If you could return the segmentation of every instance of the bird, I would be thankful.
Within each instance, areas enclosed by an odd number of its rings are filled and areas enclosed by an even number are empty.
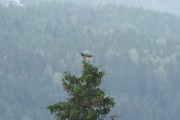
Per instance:
[[[81,56],[90,58],[94,56],[94,55],[87,53],[81,53]]]

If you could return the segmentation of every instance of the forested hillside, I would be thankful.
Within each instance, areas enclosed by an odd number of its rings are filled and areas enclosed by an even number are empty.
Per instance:
[[[176,15],[180,16],[180,6],[179,8],[180,1],[178,0],[21,0],[21,1],[25,6],[28,5],[37,5],[42,2],[56,1],[61,2],[67,3],[67,2],[79,4],[94,6],[99,5],[101,6],[110,4],[123,5],[131,6],[136,7],[142,7],[144,8],[153,10],[158,11],[171,13]]]
[[[138,7],[142,7],[148,9],[154,10],[157,11],[168,12],[173,14],[180,15],[180,6],[179,8],[180,1],[178,0],[75,0],[77,1],[71,0],[57,0],[55,1],[67,2],[71,2],[80,4],[91,5],[101,5],[114,4],[131,6]],[[43,1],[49,1],[47,0],[40,0]],[[23,0],[26,1],[28,0]]]
[[[24,7],[23,8],[15,7],[8,8],[0,6],[0,120],[48,120],[53,119],[46,107],[48,105],[64,99],[65,95],[61,87],[60,74],[65,71],[71,71],[71,74],[80,75],[82,65],[81,64],[82,57],[80,56],[80,52],[87,51],[96,55],[91,61],[94,65],[105,65],[102,69],[106,71],[106,74],[102,88],[107,89],[107,94],[115,98],[116,105],[112,112],[114,114],[119,113],[122,120],[179,120],[180,102],[180,46],[180,18],[170,14],[154,12],[147,10],[113,5],[90,7],[70,4],[52,3],[45,3],[38,6]]]

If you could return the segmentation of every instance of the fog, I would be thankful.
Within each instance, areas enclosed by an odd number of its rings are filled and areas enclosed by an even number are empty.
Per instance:
[[[178,0],[124,0],[126,1],[120,0],[20,0],[25,4],[39,4],[41,2],[48,2],[52,1],[66,3],[66,2],[79,4],[88,5],[106,5],[108,4],[123,5],[137,7],[143,7],[143,8],[157,11],[166,12],[174,14],[179,16],[180,14],[180,1]]]
[[[119,114],[121,120],[179,120],[180,116],[179,112],[180,110],[180,44],[180,32],[179,1],[170,1],[154,0],[146,2],[142,0],[127,1],[113,0],[111,2],[107,0],[76,1],[64,0],[48,1],[22,0],[20,4],[12,3],[5,4],[2,0],[0,7],[0,120],[54,120],[54,116],[46,108],[46,106],[52,104],[65,100],[68,96],[62,87],[60,76],[63,72],[68,71],[77,76],[81,76],[82,62],[82,58],[80,53],[85,52],[96,55],[90,60],[93,65],[104,65],[101,69],[106,71],[101,87],[106,90],[107,95],[115,98],[116,105],[111,111],[110,115]]]

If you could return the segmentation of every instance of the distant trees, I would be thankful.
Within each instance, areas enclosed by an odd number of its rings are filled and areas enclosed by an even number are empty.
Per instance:
[[[52,113],[54,113],[57,120],[66,120],[64,119],[73,120],[96,120],[109,113],[110,112],[110,108],[114,106],[115,105],[114,98],[110,98],[109,96],[106,96],[105,91],[100,88],[100,85],[102,81],[102,79],[105,73],[105,71],[99,71],[99,66],[94,66],[90,63],[89,59],[88,61],[84,58],[82,62],[83,63],[82,74],[80,77],[76,77],[75,75],[71,75],[70,72],[64,72],[61,78],[62,78],[62,84],[64,88],[64,89],[68,94],[71,97],[68,97],[66,102],[59,102],[55,104],[47,106],[47,109],[49,109],[52,115]]]
[[[155,120],[159,119],[166,120],[177,120],[180,116],[178,113],[180,109],[180,42],[180,18],[166,13],[158,13],[140,8],[136,8],[121,6],[99,6],[89,7],[80,5],[55,3],[47,2],[37,6],[21,7],[4,7],[0,6],[0,26],[4,29],[0,29],[0,119],[5,120],[18,120],[22,119],[43,120],[50,120],[50,116],[44,107],[57,101],[62,101],[65,96],[62,88],[57,78],[59,74],[69,69],[74,73],[79,75],[81,71],[79,53],[84,50],[89,50],[96,54],[95,58],[92,62],[98,64],[103,64],[108,75],[103,77],[104,81],[101,85],[108,89],[107,94],[117,99],[116,104],[111,114],[121,113],[121,120],[135,120],[146,119]],[[35,2],[35,0],[30,1]]]

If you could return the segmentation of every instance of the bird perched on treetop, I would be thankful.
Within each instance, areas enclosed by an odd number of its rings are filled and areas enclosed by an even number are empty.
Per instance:
[[[81,53],[81,56],[85,57],[89,57],[90,58],[94,56],[94,55],[87,53]]]

